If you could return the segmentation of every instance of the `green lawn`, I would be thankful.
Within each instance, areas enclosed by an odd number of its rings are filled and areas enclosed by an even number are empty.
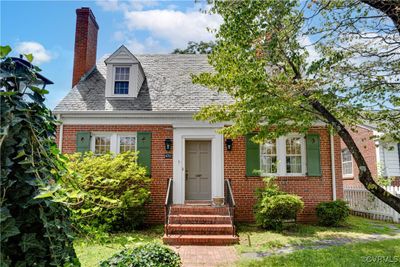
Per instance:
[[[79,259],[81,263],[82,267],[91,267],[98,266],[99,261],[106,259],[113,255],[115,253],[126,247],[128,248],[137,245],[141,243],[152,242],[152,241],[161,242],[162,235],[164,230],[163,226],[159,225],[160,226],[154,226],[148,229],[127,233],[122,233],[111,235],[107,242],[96,242],[92,240],[88,239],[79,239],[74,242],[75,250]]]
[[[372,267],[379,266],[400,266],[400,241],[398,240],[390,240],[346,245],[317,250],[305,250],[299,251],[283,256],[273,256],[265,258],[261,260],[241,261],[238,266],[248,267],[283,266],[298,267],[302,266],[307,267],[317,267],[319,266],[324,267],[347,266],[345,267],[360,266]]]
[[[394,235],[396,228],[400,230],[400,225],[389,224],[385,222],[370,220],[363,218],[351,216],[343,227],[323,227],[312,225],[297,225],[290,228],[281,233],[269,231],[258,228],[254,225],[244,224],[238,226],[238,233],[240,237],[240,244],[236,245],[237,253],[250,252],[263,252],[289,244],[298,245],[307,245],[319,240],[339,238],[352,238],[356,239],[364,236],[368,234],[381,234]],[[366,267],[373,266],[379,266],[379,264],[367,264],[362,262],[364,256],[396,256],[400,257],[400,239],[396,240],[391,240],[348,245],[317,250],[306,250],[298,251],[286,256],[274,256],[259,260],[248,261],[244,259],[238,263],[241,266],[353,266],[366,265]],[[86,239],[79,239],[75,241],[75,248],[78,256],[83,267],[91,267],[98,266],[99,261],[103,260],[108,258],[125,247],[131,247],[141,243],[149,242],[153,241],[160,242],[163,234],[163,226],[156,226],[148,229],[129,233],[122,233],[110,236],[106,243],[96,242]],[[398,262],[389,266],[400,266],[400,258]]]
[[[390,224],[385,222],[372,220],[354,216],[350,216],[346,223],[340,227],[324,227],[312,225],[295,225],[281,233],[271,231],[267,231],[259,228],[254,225],[238,225],[238,233],[240,237],[240,244],[236,246],[239,253],[248,252],[258,252],[267,251],[273,248],[278,248],[287,244],[298,245],[306,245],[324,239],[347,238],[361,238],[368,234],[382,234],[395,235],[395,228],[400,229],[400,225]]]

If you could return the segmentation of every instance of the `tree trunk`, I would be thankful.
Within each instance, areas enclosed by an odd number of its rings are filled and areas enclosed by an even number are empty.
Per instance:
[[[374,8],[379,10],[388,16],[393,22],[398,31],[400,32],[400,1],[398,0],[359,0],[362,2]]]
[[[400,213],[400,198],[386,191],[386,190],[376,183],[372,176],[369,168],[363,156],[355,143],[353,139],[343,124],[337,119],[318,101],[314,100],[310,100],[310,103],[314,109],[326,119],[329,123],[337,132],[347,146],[353,157],[358,167],[359,171],[359,179],[361,183],[365,186],[365,188],[382,201]],[[306,94],[304,95],[307,97],[310,95]]]

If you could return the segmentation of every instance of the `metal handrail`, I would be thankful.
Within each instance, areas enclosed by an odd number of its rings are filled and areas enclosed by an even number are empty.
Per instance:
[[[167,182],[167,189],[165,202],[164,206],[165,218],[165,234],[168,235],[168,230],[169,218],[170,208],[172,204],[173,196],[173,192],[172,187],[173,179],[171,178],[169,178]]]
[[[225,179],[226,190],[225,191],[225,203],[228,205],[230,217],[231,217],[231,223],[234,230],[233,233],[234,237],[236,233],[236,229],[234,223],[235,215],[234,217],[235,206],[236,206],[235,202],[231,185],[230,179]]]

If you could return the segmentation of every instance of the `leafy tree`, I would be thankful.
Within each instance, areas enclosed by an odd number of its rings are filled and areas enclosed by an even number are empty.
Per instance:
[[[42,194],[41,188],[56,191],[61,175],[65,171],[62,157],[55,143],[56,120],[49,109],[44,105],[44,95],[47,91],[38,87],[40,82],[36,75],[40,69],[29,64],[19,65],[7,55],[12,49],[8,46],[0,46],[1,70],[0,90],[1,122],[0,142],[1,150],[1,176],[0,181],[1,193],[0,198],[1,266],[76,266],[80,265],[73,248],[69,219],[69,211],[64,205],[56,203],[46,194]],[[25,55],[29,62],[33,59],[32,55]]]
[[[173,51],[172,54],[210,54],[212,50],[215,45],[215,43],[211,41],[209,42],[200,41],[199,43],[193,41],[189,41],[187,47],[184,49],[180,49],[178,48]]]
[[[212,52],[209,56],[209,62],[215,68],[215,73],[205,73],[192,77],[195,82],[231,96],[236,100],[233,104],[213,105],[203,108],[195,118],[213,121],[232,121],[232,125],[221,129],[222,133],[233,137],[253,131],[259,131],[254,140],[260,142],[293,132],[306,132],[313,124],[317,120],[327,123],[343,140],[351,152],[358,166],[359,172],[359,179],[369,191],[396,210],[400,212],[400,199],[384,190],[373,178],[365,160],[357,147],[348,130],[360,123],[374,122],[381,131],[388,133],[393,140],[400,140],[400,86],[400,58],[399,53],[400,41],[397,21],[371,6],[357,0],[317,1],[283,0],[279,1],[267,0],[254,0],[232,1],[215,0],[210,12],[220,14],[224,20],[216,34],[217,40]],[[399,12],[399,4],[391,5]]]

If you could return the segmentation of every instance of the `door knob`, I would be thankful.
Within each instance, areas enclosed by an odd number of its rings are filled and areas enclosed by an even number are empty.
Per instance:
[[[194,176],[198,177],[201,177],[203,175],[200,174],[198,174]]]

